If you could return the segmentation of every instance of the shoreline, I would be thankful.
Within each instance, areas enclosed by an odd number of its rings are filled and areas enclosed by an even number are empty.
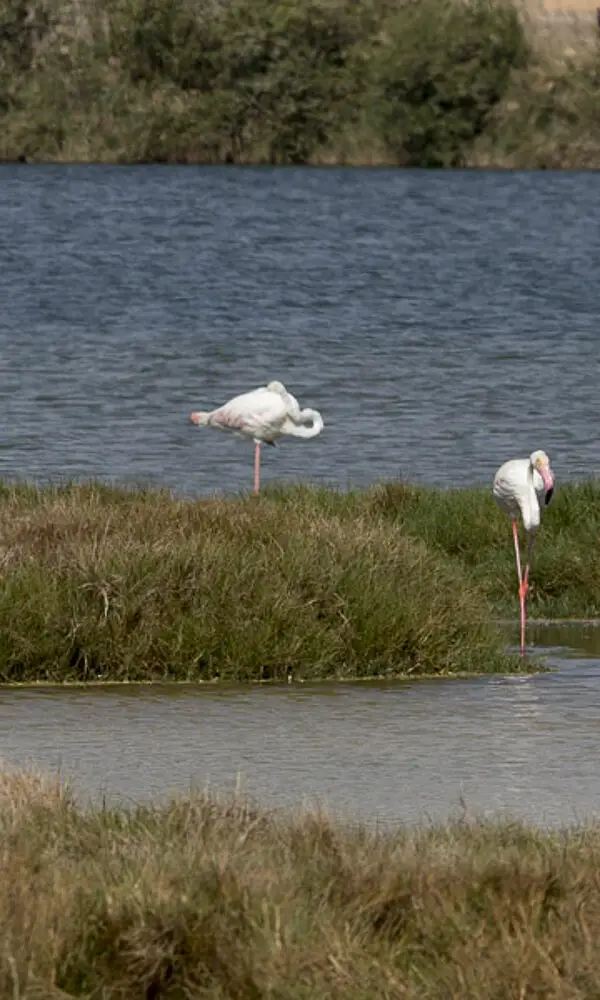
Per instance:
[[[298,170],[372,170],[409,171],[424,170],[428,172],[463,172],[474,173],[505,172],[514,171],[514,167],[487,165],[473,165],[425,167],[401,165],[391,159],[383,159],[374,163],[372,158],[366,157],[350,161],[346,160],[334,161],[309,160],[299,163],[278,163],[274,164],[262,159],[231,163],[222,161],[190,160],[171,161],[107,159],[97,160],[75,159],[41,159],[29,158],[25,160],[16,158],[10,159],[0,159],[0,166],[30,166],[99,167],[106,166],[127,168],[152,166],[165,168],[174,167],[194,169],[253,170],[289,171]],[[590,168],[588,172],[596,172],[600,167]],[[564,168],[553,168],[555,172],[561,172]],[[540,168],[529,168],[534,172]]]
[[[23,682],[0,682],[0,691],[50,689],[55,690],[74,689],[78,690],[91,689],[130,688],[151,689],[218,689],[224,691],[247,690],[255,687],[288,690],[295,686],[323,688],[327,687],[360,685],[369,686],[393,686],[424,681],[473,680],[485,677],[536,677],[542,674],[555,673],[557,669],[541,664],[539,668],[519,671],[496,672],[487,674],[479,672],[460,672],[411,674],[401,673],[391,676],[367,676],[357,677],[347,676],[290,680],[261,679],[242,681],[213,679],[209,681],[199,680],[165,680],[158,679],[136,680],[67,680],[63,681],[35,680]]]
[[[367,158],[350,161],[343,159],[325,162],[309,160],[298,163],[270,163],[263,160],[229,163],[218,160],[209,162],[198,160],[155,160],[99,159],[95,160],[79,159],[37,159],[32,157],[24,160],[0,158],[0,168],[10,166],[26,167],[103,168],[107,167],[128,169],[137,168],[186,168],[192,170],[216,169],[233,170],[269,170],[276,171],[307,170],[390,171],[407,172],[421,171],[429,173],[470,173],[474,174],[511,173],[540,173],[551,174],[574,173],[597,174],[600,170],[600,148],[594,165],[553,164],[549,167],[542,164],[487,163],[434,166],[399,164],[390,160],[375,162]]]

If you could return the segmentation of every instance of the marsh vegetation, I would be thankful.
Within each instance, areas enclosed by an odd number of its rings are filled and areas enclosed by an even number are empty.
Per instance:
[[[188,501],[165,492],[118,489],[100,485],[82,484],[40,490],[27,486],[4,486],[0,492],[0,678],[3,682],[121,680],[223,680],[238,681],[409,676],[520,670],[519,660],[506,654],[506,637],[494,620],[517,615],[516,577],[509,520],[499,512],[488,489],[442,491],[403,484],[381,484],[365,491],[343,492],[313,487],[269,488],[258,496]],[[529,607],[532,618],[596,615],[600,600],[599,532],[600,488],[593,482],[561,487],[546,514],[534,552]]]

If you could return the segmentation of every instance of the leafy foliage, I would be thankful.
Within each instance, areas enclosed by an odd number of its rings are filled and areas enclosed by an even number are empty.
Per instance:
[[[354,45],[362,38],[369,19],[355,0],[343,0],[335,4],[322,4],[312,0],[233,0],[217,8],[199,7],[190,0],[127,0],[114,33],[116,48],[132,82],[170,82],[185,92],[193,91],[204,97],[205,116],[226,133],[234,159],[244,159],[250,149],[262,145],[270,162],[303,162],[327,138],[342,103],[351,96],[356,87],[349,69]]]
[[[453,166],[462,163],[466,146],[482,131],[490,111],[503,95],[513,68],[524,65],[528,56],[528,48],[515,8],[487,0],[473,0],[465,4],[447,0],[420,0],[403,6],[386,25],[386,36],[378,57],[376,104],[386,142],[401,164],[423,166]]]
[[[385,0],[108,0],[103,6],[89,0],[4,0],[0,7],[0,156],[16,149],[29,157],[216,162],[303,163],[325,155],[353,134],[357,142],[378,147],[389,161],[427,166],[460,163],[506,89],[513,69],[527,64],[528,48],[516,10],[502,0],[425,0],[391,9]]]

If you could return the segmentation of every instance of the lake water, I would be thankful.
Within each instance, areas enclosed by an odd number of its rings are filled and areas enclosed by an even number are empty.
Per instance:
[[[547,645],[548,662],[557,672],[534,676],[348,685],[290,685],[282,687],[245,688],[132,686],[78,690],[0,690],[0,757],[18,766],[31,764],[69,779],[80,799],[124,803],[163,799],[199,786],[230,793],[238,786],[266,807],[320,805],[349,818],[381,822],[424,822],[462,815],[465,806],[469,816],[515,816],[543,825],[564,825],[600,816],[600,658],[589,655],[582,633],[573,630],[554,637],[575,644],[569,656]],[[538,627],[535,638],[538,643],[552,643],[553,635]]]
[[[191,408],[212,408],[241,391],[278,377],[298,396],[301,404],[320,408],[327,424],[322,436],[309,442],[287,441],[264,453],[263,482],[308,479],[341,486],[397,477],[440,484],[488,483],[503,460],[545,447],[560,480],[594,474],[598,465],[597,403],[600,231],[600,175],[596,173],[442,172],[386,170],[3,165],[0,169],[0,385],[1,396],[0,477],[43,481],[85,477],[164,484],[190,494],[245,490],[252,485],[252,449],[248,443],[187,424]]]
[[[309,480],[342,486],[399,478],[449,486],[489,482],[503,460],[543,447],[550,455],[559,481],[597,473],[597,403],[600,231],[600,175],[592,173],[431,172],[386,170],[0,166],[0,390],[2,397],[0,476],[9,480],[57,481],[72,477],[161,484],[190,495],[246,490],[252,482],[251,445],[187,423],[190,409],[215,407],[234,394],[277,377],[325,418],[322,436],[264,451],[263,482]],[[264,804],[292,804],[306,796],[355,816],[413,820],[460,811],[460,796],[474,812],[510,811],[543,822],[567,822],[600,810],[600,646],[597,630],[551,630],[529,636],[547,648],[558,673],[531,678],[271,689],[12,690],[0,692],[0,757],[62,771],[84,795],[137,799],[185,789],[192,783],[232,789],[237,779]]]

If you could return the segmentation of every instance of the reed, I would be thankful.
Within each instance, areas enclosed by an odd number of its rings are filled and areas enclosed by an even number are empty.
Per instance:
[[[5,771],[0,777],[0,930],[0,997],[118,1000],[133,997],[169,1000],[191,997],[225,1000],[408,998],[412,1000],[506,1000],[519,997],[560,1000],[599,995],[600,964],[596,942],[600,933],[600,832],[597,826],[547,833],[512,822],[461,821],[420,829],[377,830],[353,826],[317,810],[271,815],[241,798],[222,800],[204,793],[131,809],[78,809],[68,789],[38,775]]]

